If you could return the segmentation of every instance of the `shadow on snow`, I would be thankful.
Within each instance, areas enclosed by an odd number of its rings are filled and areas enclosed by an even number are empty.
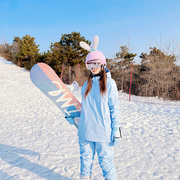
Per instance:
[[[47,180],[70,180],[69,178],[61,176],[61,175],[55,172],[52,171],[54,170],[51,170],[38,164],[31,162],[27,159],[26,158],[21,156],[21,155],[36,156],[39,158],[40,158],[40,154],[36,152],[34,152],[30,150],[19,148],[14,147],[12,146],[0,144],[0,157],[1,159],[14,167],[22,168],[32,172],[38,175],[38,176]],[[14,177],[11,177],[6,173],[2,171],[0,171],[0,177],[2,177],[6,179],[14,179]]]

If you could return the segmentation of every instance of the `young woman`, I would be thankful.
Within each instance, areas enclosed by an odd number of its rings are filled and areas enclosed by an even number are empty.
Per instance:
[[[116,170],[113,161],[114,156],[113,145],[119,145],[119,139],[121,136],[119,124],[119,103],[118,98],[117,87],[115,81],[111,78],[109,73],[106,73],[105,67],[106,63],[106,59],[102,52],[96,50],[98,43],[98,38],[99,37],[95,36],[93,46],[92,48],[84,42],[79,43],[82,47],[90,51],[86,58],[86,66],[90,73],[88,80],[86,81],[81,90],[82,100],[82,104],[81,115],[79,121],[78,134],[79,138],[80,152],[81,168],[81,172],[80,179],[90,179],[92,172],[92,165],[95,153],[97,152],[99,163],[102,169],[103,173],[103,177],[107,180],[116,180]],[[66,118],[72,125],[75,121],[71,118]]]

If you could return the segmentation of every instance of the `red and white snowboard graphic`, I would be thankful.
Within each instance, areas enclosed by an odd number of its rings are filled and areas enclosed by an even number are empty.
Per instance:
[[[38,63],[34,65],[30,71],[30,77],[32,81],[35,85],[38,88],[52,101],[56,104],[56,106],[66,115],[64,116],[75,118],[76,120],[74,124],[78,129],[78,123],[77,119],[80,117],[81,105],[79,101],[76,98],[70,91],[50,66],[44,63]]]

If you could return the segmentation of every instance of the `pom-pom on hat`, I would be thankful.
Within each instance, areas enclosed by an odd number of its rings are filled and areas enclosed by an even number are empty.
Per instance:
[[[94,60],[100,60],[101,65],[106,65],[106,59],[104,55],[101,51],[97,51],[97,47],[99,42],[99,40],[98,36],[94,36],[93,41],[92,49],[87,43],[86,43],[82,41],[80,42],[80,46],[88,51],[90,51],[90,52],[86,57],[86,63],[87,63]]]

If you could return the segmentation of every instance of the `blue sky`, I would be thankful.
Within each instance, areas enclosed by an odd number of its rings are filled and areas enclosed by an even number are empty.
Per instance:
[[[120,46],[125,45],[129,46],[131,52],[136,53],[139,55],[143,52],[148,52],[150,46],[155,46],[160,48],[164,42],[174,39],[180,41],[180,0],[99,0],[93,0],[89,1],[83,0],[8,0],[0,0],[0,36],[1,38],[0,43],[4,39],[11,44],[15,36],[19,36],[21,38],[27,34],[29,34],[36,38],[37,45],[39,43],[40,52],[47,51],[52,43],[59,41],[62,34],[69,33],[73,31],[79,32],[87,39],[92,41],[94,35],[99,35],[99,43],[98,50],[101,50],[107,58],[114,58],[119,49]],[[136,62],[139,63],[140,59],[136,58]]]

